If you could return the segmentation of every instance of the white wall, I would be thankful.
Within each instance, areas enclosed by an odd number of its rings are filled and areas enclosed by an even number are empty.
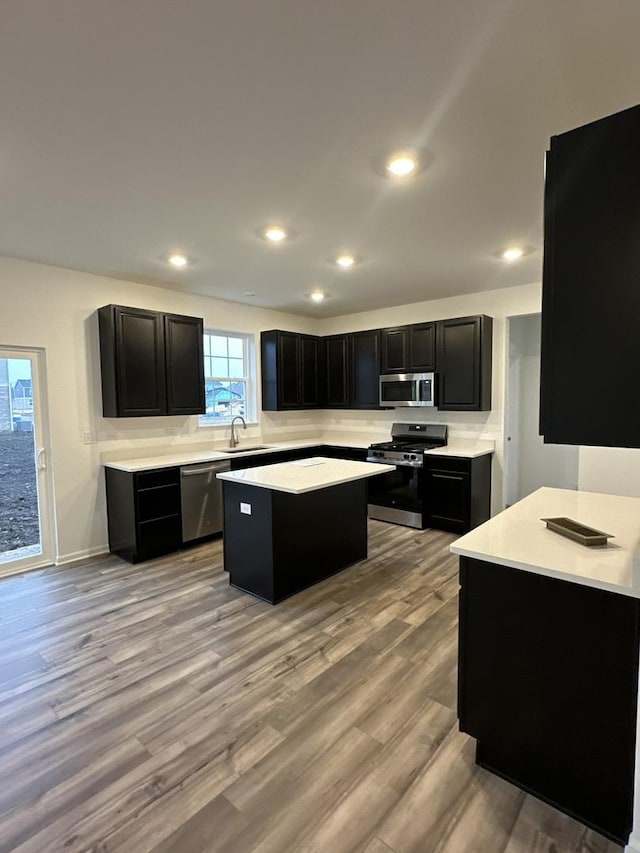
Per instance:
[[[329,334],[384,327],[477,314],[486,314],[494,318],[493,334],[492,410],[488,412],[441,412],[437,410],[411,409],[407,408],[381,412],[331,411],[322,413],[322,425],[327,434],[377,430],[383,436],[388,434],[393,421],[423,421],[448,423],[451,437],[492,439],[496,442],[492,473],[492,514],[504,507],[502,491],[504,450],[505,377],[507,366],[507,355],[505,348],[507,316],[537,313],[541,308],[541,285],[537,283],[518,287],[495,290],[360,313],[322,321],[319,325],[319,334]]]
[[[197,417],[110,419],[102,418],[98,334],[96,308],[112,303],[204,317],[206,326],[252,333],[272,327],[307,332],[315,330],[313,320],[244,305],[12,259],[0,258],[0,346],[38,348],[45,350],[53,476],[56,541],[54,547],[58,563],[107,550],[105,494],[100,454],[108,451],[117,456],[136,456],[144,448],[226,440],[228,433],[220,428],[198,430]],[[283,430],[302,436],[316,430],[312,414],[298,413],[300,418],[283,418]],[[263,427],[267,434],[281,431],[278,415],[264,417]],[[90,444],[83,443],[83,433],[92,433],[97,442]],[[252,427],[253,434],[260,435],[260,427]]]
[[[540,339],[541,331],[541,314],[510,318],[508,325],[509,351],[506,396],[506,429],[505,462],[507,470],[504,502],[511,505],[542,486],[571,489],[578,488],[579,447],[574,446],[545,444],[539,433],[540,366],[541,360]]]
[[[587,491],[601,492],[636,497],[640,497],[640,449],[589,447],[580,447],[579,489]]]

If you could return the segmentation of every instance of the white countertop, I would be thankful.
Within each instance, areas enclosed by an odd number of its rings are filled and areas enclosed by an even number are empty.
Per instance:
[[[395,470],[395,466],[384,464],[332,459],[321,456],[308,459],[276,464],[217,474],[218,478],[227,481],[295,494],[299,494],[374,476]]]
[[[640,599],[640,498],[549,488],[538,490],[451,544],[451,551],[458,554],[622,594]],[[585,546],[549,530],[541,519],[545,517],[566,517],[613,535],[605,546]]]
[[[268,446],[258,450],[227,453],[220,449],[210,448],[178,450],[160,455],[150,455],[126,459],[103,459],[103,466],[131,473],[156,469],[240,458],[323,445],[337,447],[368,448],[372,442],[386,440],[378,436],[368,441],[366,436],[359,435],[353,438],[346,437],[340,440],[321,438],[284,442],[265,442]],[[456,456],[469,458],[494,452],[495,442],[487,440],[476,440],[454,439],[444,448],[428,451],[430,455]],[[257,440],[253,443],[263,444]]]

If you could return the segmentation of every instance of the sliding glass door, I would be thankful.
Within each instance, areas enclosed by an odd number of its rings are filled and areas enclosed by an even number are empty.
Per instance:
[[[48,466],[47,427],[43,375],[43,352],[0,348],[0,576],[48,564],[52,557]]]

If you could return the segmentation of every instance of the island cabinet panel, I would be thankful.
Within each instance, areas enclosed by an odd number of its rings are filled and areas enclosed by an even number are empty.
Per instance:
[[[426,526],[458,533],[465,533],[487,520],[490,516],[491,478],[491,454],[473,458],[449,457],[426,454],[424,458],[423,479],[423,493],[425,522]]]
[[[477,738],[477,762],[623,845],[627,842],[632,822],[637,693],[638,683],[639,601],[633,598],[463,556],[460,561],[460,624],[458,708],[461,730]]]
[[[105,470],[109,543],[110,551],[130,562],[134,563],[178,550],[182,543],[179,468],[167,468],[137,473],[126,472],[106,467]]]
[[[199,318],[164,314],[148,310],[111,305],[98,309],[103,411],[104,417],[139,417],[196,414],[205,412],[203,344],[203,321]]]
[[[354,563],[366,558],[367,552],[366,481],[359,480],[299,494],[294,494],[227,481],[224,482],[224,564],[229,572],[231,585],[271,603],[276,603]]]
[[[437,405],[440,410],[461,411],[491,410],[492,328],[492,319],[484,315],[475,316],[439,321],[436,328],[437,366],[438,378]]]
[[[640,385],[640,336],[637,329],[640,312],[640,253],[638,249],[638,226],[640,214],[640,105],[551,138],[546,167],[542,321],[540,430],[546,442],[602,446],[640,447],[640,407],[637,390]]]
[[[319,339],[314,336],[277,330],[270,330],[261,333],[261,356],[262,410],[270,411],[317,408],[320,402],[320,364]]]

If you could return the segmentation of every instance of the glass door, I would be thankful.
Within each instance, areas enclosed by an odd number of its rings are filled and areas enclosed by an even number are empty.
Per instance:
[[[48,471],[47,424],[43,376],[43,353],[38,351],[0,348],[0,577],[51,563],[50,485]]]

